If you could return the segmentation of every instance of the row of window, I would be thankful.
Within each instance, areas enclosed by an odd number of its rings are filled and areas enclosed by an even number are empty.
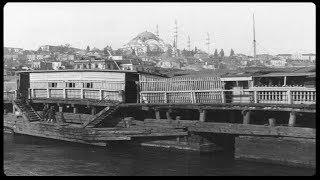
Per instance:
[[[88,82],[84,83],[83,84],[83,88],[93,88],[93,83],[91,82],[88,83]],[[65,87],[70,88],[74,88],[75,87],[75,83],[71,82],[67,82]],[[53,88],[57,87],[57,83],[49,83],[49,87],[53,87]]]

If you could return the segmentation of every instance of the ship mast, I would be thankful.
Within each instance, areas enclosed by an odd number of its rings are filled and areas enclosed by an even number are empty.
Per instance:
[[[253,41],[254,55],[254,60],[256,60],[256,45],[255,32],[255,26],[254,13],[253,16]]]

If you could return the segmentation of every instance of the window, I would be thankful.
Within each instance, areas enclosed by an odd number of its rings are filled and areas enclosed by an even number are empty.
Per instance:
[[[57,83],[49,83],[49,87],[57,87]]]
[[[93,88],[93,83],[91,82],[89,83],[83,83],[83,87],[86,88]]]
[[[66,87],[73,88],[75,87],[75,83],[66,83]]]

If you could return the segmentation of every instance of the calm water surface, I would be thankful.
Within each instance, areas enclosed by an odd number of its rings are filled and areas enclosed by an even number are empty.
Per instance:
[[[4,171],[6,175],[29,175],[33,176],[42,175],[103,175],[109,175],[114,176],[118,175],[129,176],[148,175],[152,176],[161,175],[180,175],[184,176],[191,175],[272,175],[314,175],[315,169],[290,167],[286,166],[262,163],[235,160],[221,153],[205,153],[191,152],[145,147],[140,147],[129,145],[118,145],[107,148],[76,144],[21,135],[5,134],[4,135]]]

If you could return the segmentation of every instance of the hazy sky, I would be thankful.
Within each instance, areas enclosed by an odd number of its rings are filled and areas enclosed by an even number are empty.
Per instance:
[[[224,49],[228,55],[232,47],[236,53],[253,54],[253,22],[252,14],[255,14],[257,53],[267,53],[271,54],[286,53],[304,53],[315,52],[316,33],[315,20],[315,5],[311,3],[7,3],[4,8],[4,46],[11,47],[18,47],[26,49],[37,49],[41,45],[59,45],[69,43],[74,47],[84,49],[88,44],[91,48],[96,47],[101,49],[110,44],[113,49],[121,47],[141,32],[146,31],[155,32],[158,23],[160,36],[165,42],[173,44],[174,19],[178,20],[178,49],[186,48],[188,34],[191,40],[191,47],[195,46],[205,50],[207,33],[209,31],[211,42],[210,49]]]

